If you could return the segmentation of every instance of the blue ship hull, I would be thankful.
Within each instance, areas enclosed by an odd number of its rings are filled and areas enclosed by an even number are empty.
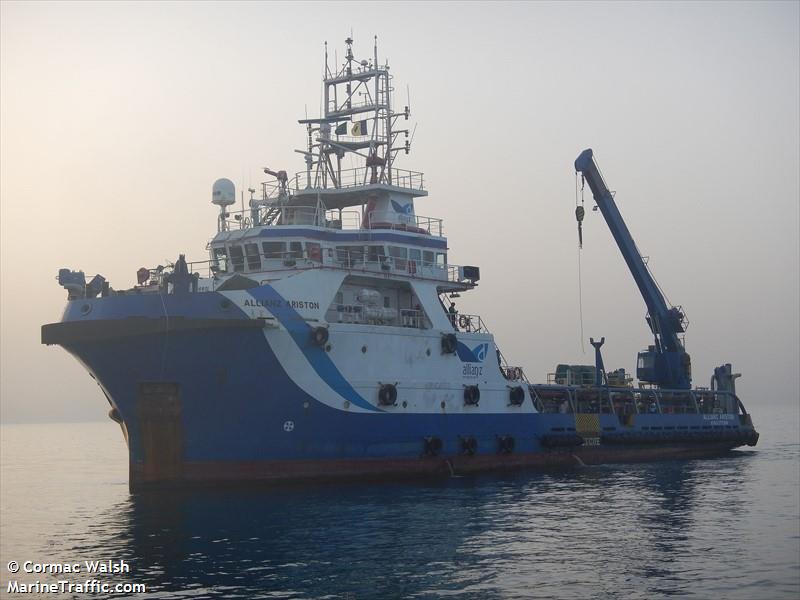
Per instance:
[[[43,343],[59,343],[75,356],[99,383],[111,404],[113,417],[121,423],[129,448],[131,486],[234,480],[288,480],[461,472],[527,466],[541,467],[714,455],[755,440],[749,417],[710,425],[704,414],[640,415],[625,423],[614,414],[596,414],[597,438],[578,444],[575,414],[509,413],[456,414],[444,412],[432,413],[349,412],[328,406],[300,388],[287,373],[264,334],[262,323],[229,306],[224,295],[213,292],[187,295],[131,295],[70,302],[62,322],[43,326]],[[466,450],[464,440],[474,441]],[[663,428],[657,435],[650,427]]]

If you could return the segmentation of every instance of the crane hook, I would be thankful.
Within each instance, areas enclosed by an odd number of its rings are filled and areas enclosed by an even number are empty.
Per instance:
[[[579,248],[582,248],[582,222],[584,218],[585,212],[583,205],[578,205],[575,210],[575,214],[578,225]]]

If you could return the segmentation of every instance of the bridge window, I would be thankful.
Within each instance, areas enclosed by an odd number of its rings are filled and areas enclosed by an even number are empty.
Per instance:
[[[436,262],[437,266],[445,266],[447,263],[447,257],[446,253],[438,253],[437,251],[436,256]]]
[[[409,251],[409,259],[417,262],[421,262],[422,258],[422,253],[420,249],[410,248]]]
[[[346,266],[362,263],[364,258],[364,246],[337,246],[336,251],[337,261],[342,263]]]
[[[423,251],[423,264],[426,266],[430,266],[434,264],[434,252],[430,251]]]
[[[241,246],[230,246],[230,253],[231,261],[233,268],[234,272],[240,272],[244,270],[244,258],[243,251]]]
[[[380,263],[380,257],[385,255],[383,246],[369,246],[367,250],[368,250],[367,258],[368,262],[375,263]]]
[[[388,246],[389,254],[393,259],[394,264],[396,269],[401,270],[406,270],[406,263],[408,255],[408,249],[404,247]]]
[[[259,254],[258,245],[255,243],[246,243],[245,246],[245,252],[247,259],[247,264],[248,270],[256,271],[261,269],[261,259]]]
[[[290,242],[289,247],[289,257],[297,259],[298,258],[302,258],[303,255],[302,242]]]
[[[285,251],[285,242],[279,241],[281,242],[270,241],[268,242],[262,242],[262,247],[265,258],[270,259],[282,259]]]
[[[308,259],[317,262],[322,262],[322,258],[321,245],[318,243],[306,242],[306,248]]]

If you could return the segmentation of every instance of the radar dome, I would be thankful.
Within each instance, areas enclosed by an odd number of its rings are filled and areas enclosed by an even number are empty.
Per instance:
[[[214,182],[212,190],[212,203],[223,207],[235,204],[235,186],[229,179],[221,178]]]

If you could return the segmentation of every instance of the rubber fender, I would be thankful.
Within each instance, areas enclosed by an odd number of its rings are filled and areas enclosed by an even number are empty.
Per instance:
[[[497,440],[498,444],[498,452],[502,454],[509,454],[513,453],[515,446],[515,439],[511,436],[498,436]]]
[[[525,399],[525,394],[524,390],[521,386],[517,386],[510,389],[509,394],[509,404],[511,405],[518,406],[522,405]]]
[[[384,384],[380,386],[378,396],[379,404],[383,406],[390,406],[396,404],[397,396],[397,387],[393,384]]]
[[[470,385],[464,387],[464,405],[478,405],[480,398],[480,391],[478,385]]]
[[[441,451],[443,446],[442,440],[440,438],[433,436],[429,436],[424,438],[423,443],[423,447],[424,455],[429,456],[434,456],[438,455]]]
[[[470,456],[474,455],[477,451],[478,445],[477,438],[470,436],[460,438],[461,453]]]

